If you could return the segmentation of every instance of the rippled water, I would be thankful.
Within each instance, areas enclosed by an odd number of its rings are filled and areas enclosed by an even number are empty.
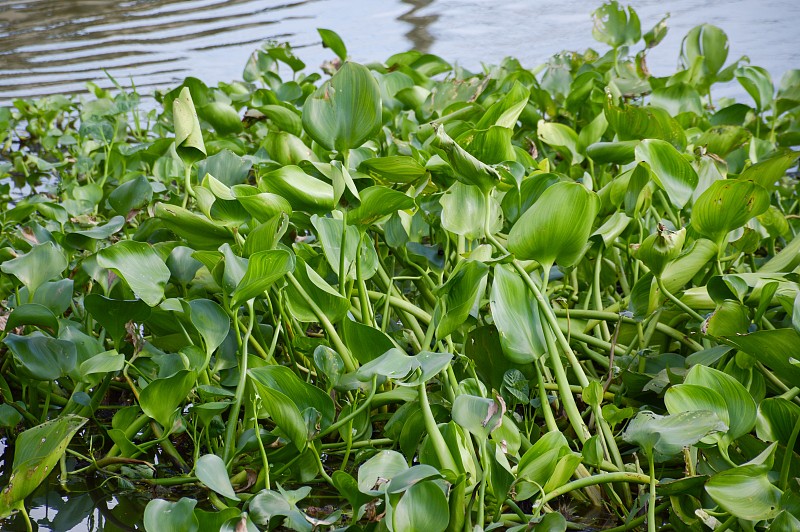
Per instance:
[[[263,40],[290,41],[312,69],[332,54],[321,48],[315,27],[327,27],[342,34],[355,61],[381,60],[393,53],[414,47],[475,68],[513,54],[531,68],[557,51],[597,46],[591,36],[590,12],[598,3],[581,0],[308,0],[287,1],[245,0],[0,0],[0,101],[52,93],[84,91],[87,80],[110,87],[104,68],[123,84],[147,87],[171,85],[190,74],[211,82],[239,79],[247,57]],[[657,76],[674,71],[681,38],[692,26],[707,21],[721,26],[731,38],[731,59],[748,53],[753,63],[766,67],[776,79],[788,68],[800,68],[800,40],[795,29],[800,12],[799,0],[688,0],[632,0],[646,30],[670,10],[670,32],[665,42],[649,55],[649,65]]]

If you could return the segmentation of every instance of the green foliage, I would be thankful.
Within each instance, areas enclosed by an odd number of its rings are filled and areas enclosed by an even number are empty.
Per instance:
[[[0,109],[0,181],[12,177],[40,187],[28,197],[11,199],[8,186],[0,186],[0,428],[16,453],[0,497],[0,515],[22,514],[59,460],[70,479],[94,475],[119,496],[127,491],[159,496],[145,506],[139,526],[147,530],[461,530],[598,528],[598,523],[560,511],[576,502],[596,505],[609,525],[698,531],[701,520],[749,530],[790,530],[799,520],[796,479],[800,476],[800,253],[797,162],[800,125],[800,73],[791,70],[777,86],[762,68],[728,59],[728,38],[718,27],[699,25],[683,39],[679,72],[660,78],[645,69],[644,57],[666,34],[666,18],[644,33],[635,11],[611,1],[594,12],[594,36],[612,49],[558,55],[534,71],[510,59],[475,74],[431,54],[404,52],[368,66],[349,62],[343,40],[331,30],[318,30],[323,43],[340,59],[326,64],[332,78],[311,73],[288,45],[266,44],[252,55],[241,81],[210,87],[191,77],[169,93],[157,93],[157,106],[144,117],[136,93],[96,91],[92,102],[56,96]],[[735,79],[748,94],[745,102],[711,98],[717,83]],[[649,484],[649,498],[635,498],[631,484]],[[42,176],[58,176],[56,185],[40,184]]]

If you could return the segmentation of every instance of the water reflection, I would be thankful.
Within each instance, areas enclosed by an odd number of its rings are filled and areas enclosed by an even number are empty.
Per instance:
[[[519,58],[526,67],[534,67],[562,49],[582,50],[593,45],[590,13],[596,3],[577,0],[381,0],[129,0],[118,2],[102,0],[0,0],[0,105],[14,97],[83,91],[88,80],[108,88],[111,84],[102,71],[106,69],[123,84],[141,87],[174,85],[189,74],[213,83],[240,78],[243,67],[251,51],[266,39],[291,42],[312,70],[331,55],[319,46],[317,27],[331,28],[343,36],[354,61],[375,61],[412,48],[434,53],[472,69],[484,63],[496,63],[509,54]],[[699,5],[695,0],[626,0],[639,11],[643,32],[671,10],[667,39],[647,56],[653,75],[664,76],[675,70],[681,38],[692,26],[708,20],[724,28],[731,40],[729,61],[747,53],[753,63],[767,68],[776,79],[786,70],[800,65],[794,21],[800,16],[800,3],[795,0],[710,0]]]
[[[411,43],[411,47],[422,52],[428,52],[434,40],[434,36],[430,32],[431,25],[440,19],[438,14],[419,14],[423,9],[433,4],[433,0],[402,0],[402,3],[412,6],[409,11],[398,17],[398,20],[412,25],[412,29],[405,34]]]

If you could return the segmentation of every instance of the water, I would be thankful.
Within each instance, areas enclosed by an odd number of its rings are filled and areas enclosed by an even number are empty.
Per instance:
[[[333,0],[133,0],[110,2],[103,0],[0,0],[0,105],[14,98],[84,91],[87,80],[107,88],[112,85],[101,69],[105,69],[125,85],[135,84],[144,89],[174,85],[190,74],[210,83],[240,79],[243,66],[252,50],[267,39],[291,42],[312,70],[333,54],[321,48],[315,27],[327,27],[343,36],[354,61],[376,61],[412,47],[437,54],[473,69],[512,54],[531,68],[563,49],[582,50],[591,46],[605,48],[592,40],[590,12],[599,3],[582,0]],[[747,54],[753,63],[769,69],[776,81],[788,68],[800,68],[800,41],[795,30],[800,15],[800,3],[796,0],[712,0],[702,3],[692,0],[635,0],[628,2],[637,9],[644,29],[648,29],[670,10],[669,35],[647,58],[654,75],[665,75],[674,71],[682,37],[694,24],[709,21],[725,29],[731,40],[730,60]],[[735,86],[729,90],[743,95]]]

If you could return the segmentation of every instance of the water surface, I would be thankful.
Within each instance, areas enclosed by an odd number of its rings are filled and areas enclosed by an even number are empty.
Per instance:
[[[600,3],[581,0],[301,0],[124,0],[116,3],[103,0],[0,0],[0,104],[16,97],[84,91],[87,80],[108,88],[111,84],[102,68],[125,85],[146,88],[174,85],[190,74],[210,83],[238,79],[250,52],[265,40],[289,41],[312,70],[332,55],[321,47],[315,27],[327,27],[343,35],[353,60],[374,61],[411,48],[432,52],[471,68],[480,68],[481,62],[494,63],[509,55],[517,56],[525,66],[532,68],[560,50],[582,50],[590,46],[605,47],[592,40],[590,11]],[[670,31],[664,42],[647,57],[654,75],[665,75],[675,70],[681,37],[694,25],[708,21],[722,27],[731,39],[730,59],[747,54],[753,63],[769,69],[776,81],[788,68],[800,68],[800,43],[795,26],[800,17],[800,3],[796,0],[710,0],[702,4],[694,0],[633,0],[645,31],[670,11]]]

